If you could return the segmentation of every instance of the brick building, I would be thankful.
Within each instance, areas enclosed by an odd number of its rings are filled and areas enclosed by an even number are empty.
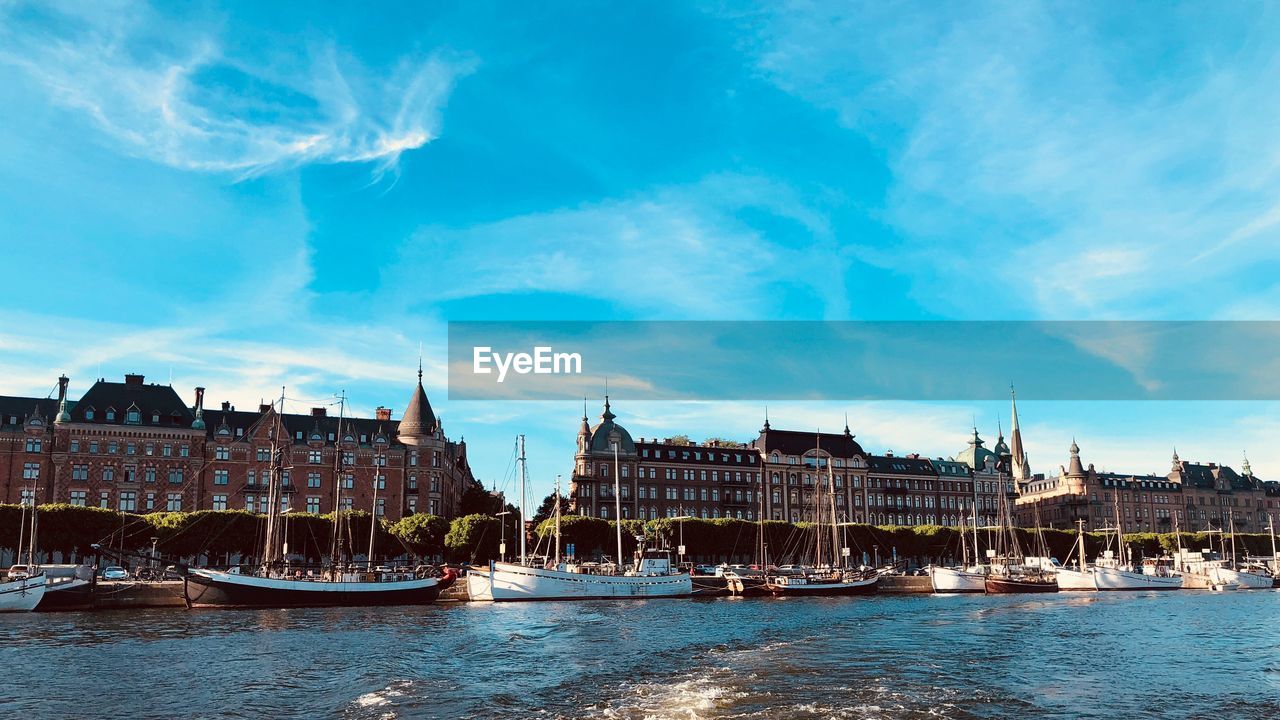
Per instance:
[[[313,408],[309,414],[284,414],[277,425],[276,408],[263,404],[254,411],[238,411],[226,401],[219,410],[204,410],[204,388],[196,388],[191,407],[168,385],[146,384],[142,375],[127,374],[123,383],[99,380],[75,402],[68,399],[68,378],[59,378],[58,399],[0,397],[0,477],[3,481],[3,502],[14,503],[34,493],[40,502],[62,502],[135,512],[240,509],[264,513],[271,464],[272,428],[278,428],[277,442],[284,447],[283,508],[301,511],[329,513],[335,506],[375,512],[393,521],[409,513],[424,512],[450,517],[458,513],[463,492],[474,480],[467,459],[465,441],[449,441],[424,392],[419,371],[418,383],[400,421],[393,420],[391,410],[380,407],[373,418],[341,418],[329,415],[325,408]]]
[[[976,432],[968,452],[958,460],[931,460],[918,456],[871,455],[865,452],[846,425],[843,433],[820,433],[772,429],[767,419],[757,437],[748,443],[737,443],[634,439],[618,422],[607,399],[599,422],[592,427],[584,414],[579,430],[570,493],[570,512],[611,519],[620,505],[623,518],[650,519],[681,516],[799,521],[813,521],[819,500],[826,514],[833,499],[837,520],[891,525],[966,524],[976,497],[982,524],[994,522],[999,492],[1012,487],[1009,476],[998,468],[994,453],[984,448]],[[619,498],[614,498],[615,464],[618,472]],[[970,467],[976,451],[979,470]]]
[[[1269,516],[1280,521],[1280,483],[1262,481],[1254,476],[1246,459],[1241,472],[1217,463],[1193,463],[1181,459],[1174,453],[1170,471],[1165,475],[1130,475],[1096,471],[1093,464],[1084,465],[1075,442],[1069,447],[1069,464],[1053,477],[1037,476],[1024,485],[1017,503],[1019,524],[1034,525],[1037,519],[1045,527],[1073,528],[1080,519],[1088,530],[1114,526],[1118,515],[1125,532],[1172,532],[1175,526],[1186,532],[1225,528],[1232,523],[1238,532],[1267,532]]]

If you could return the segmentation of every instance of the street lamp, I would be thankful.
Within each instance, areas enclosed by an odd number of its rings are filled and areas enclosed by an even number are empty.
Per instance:
[[[157,566],[157,549],[158,537],[152,536],[150,539],[152,544],[151,553],[151,559],[153,567]]]

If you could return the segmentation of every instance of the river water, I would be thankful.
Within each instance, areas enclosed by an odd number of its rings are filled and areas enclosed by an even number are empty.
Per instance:
[[[456,604],[417,608],[253,611],[164,610],[0,615],[0,664],[7,689],[0,696],[0,715],[22,717],[521,718],[854,718],[1155,717],[1280,718],[1280,592],[1260,591],[1215,594],[1185,591],[1162,593],[1101,593],[1040,596],[885,596],[858,598],[723,599],[511,604]]]

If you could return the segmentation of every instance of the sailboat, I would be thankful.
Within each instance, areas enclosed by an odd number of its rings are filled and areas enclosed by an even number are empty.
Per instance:
[[[826,489],[831,520],[830,559],[824,558],[823,541],[826,530],[824,523],[824,509],[822,499],[823,485],[821,481],[815,482],[814,502],[815,506],[815,520],[813,535],[815,564],[811,566],[802,566],[791,572],[766,575],[763,582],[764,589],[775,596],[838,596],[871,594],[876,593],[879,577],[874,569],[862,570],[845,567],[849,549],[843,547],[841,565],[837,566],[836,549],[840,544],[834,497],[833,471],[828,457],[827,468]],[[819,469],[821,461],[820,445],[815,447],[815,472]]]
[[[557,482],[555,512],[555,553],[551,561],[544,566],[535,565],[528,556],[524,531],[527,481],[527,467],[523,434],[520,438],[521,495],[520,514],[520,563],[513,563],[491,560],[487,567],[473,567],[467,574],[469,596],[474,601],[521,601],[599,599],[636,599],[689,596],[693,593],[691,574],[674,568],[669,550],[641,549],[630,569],[623,569],[621,562],[622,553],[620,472],[618,460],[618,444],[614,444],[614,486],[617,551],[618,563],[588,566],[561,559],[560,526],[560,490]]]
[[[253,572],[242,572],[239,567],[226,571],[192,568],[185,574],[184,599],[188,608],[279,608],[302,607],[416,605],[432,603],[443,589],[451,585],[456,577],[453,570],[446,570],[443,577],[425,576],[415,572],[373,572],[358,572],[338,567],[336,553],[331,555],[331,569],[318,574],[306,575],[299,568],[290,576],[285,558],[281,517],[281,485],[285,448],[282,439],[282,416],[285,408],[283,387],[278,410],[273,420],[271,447],[273,462],[269,478],[265,539],[260,566]],[[341,513],[335,503],[333,533],[338,536]],[[340,411],[337,437],[341,438],[345,407],[345,394]],[[341,490],[341,472],[335,472],[335,482]],[[336,467],[340,470],[342,452],[337,452]]]
[[[758,506],[757,520],[756,562],[749,568],[732,567],[725,570],[724,575],[726,588],[730,595],[747,597],[754,596],[762,596],[771,594],[765,585],[767,562],[765,536],[764,488],[762,483],[757,494]]]
[[[29,519],[24,501],[18,545],[18,554],[14,557],[20,560],[22,549],[25,545],[27,552],[27,561],[26,565],[16,564],[10,568],[7,578],[4,582],[0,582],[0,612],[26,612],[34,610],[43,598],[47,587],[45,573],[38,568],[35,561],[35,541],[37,526],[37,508],[35,504],[35,489],[33,484],[31,495],[32,504]]]
[[[1030,567],[1026,565],[1010,520],[1007,494],[1001,491],[999,511],[999,533],[996,549],[989,551],[991,570],[985,579],[984,589],[989,594],[1042,593],[1055,592],[1059,590],[1057,579],[1044,565]],[[1047,556],[1047,552],[1042,546],[1040,556]],[[1044,545],[1043,536],[1039,535],[1041,545]]]
[[[1074,569],[1066,566],[1055,567],[1055,572],[1060,591],[1095,591],[1099,589],[1095,578],[1094,569],[1087,563],[1085,545],[1084,520],[1077,520],[1078,529],[1077,542],[1074,552],[1077,559],[1078,567]]]
[[[1218,567],[1217,572],[1223,582],[1232,583],[1237,583],[1240,589],[1268,589],[1272,587],[1274,579],[1265,566],[1260,564],[1254,565],[1243,564],[1237,561],[1233,513],[1229,512],[1228,516],[1231,542],[1231,552],[1230,559]],[[1225,551],[1225,539],[1223,545]]]
[[[973,564],[969,563],[967,541],[962,531],[960,546],[962,550],[962,565],[958,568],[930,566],[928,570],[934,593],[946,594],[953,593],[985,593],[986,569],[980,563],[980,553],[979,549],[976,480],[972,484],[974,489],[973,508]]]
[[[1106,529],[1114,534],[1114,538],[1119,557],[1109,549],[1104,551],[1104,555],[1095,562],[1093,572],[1098,591],[1173,590],[1181,589],[1184,583],[1183,577],[1169,571],[1165,566],[1154,563],[1147,563],[1140,569],[1132,563],[1131,552],[1125,546],[1118,501],[1119,493],[1117,488],[1115,505],[1115,527]]]
[[[1181,534],[1177,527],[1175,519],[1175,534],[1179,545],[1175,561],[1175,570],[1183,579],[1183,588],[1188,589],[1203,589],[1217,592],[1234,590],[1239,587],[1239,582],[1228,581],[1221,573],[1223,555],[1212,551],[1212,536],[1217,535],[1221,538],[1223,534],[1221,530],[1207,529],[1203,533],[1211,536],[1209,548],[1198,551],[1185,550],[1181,546]],[[1220,541],[1220,546],[1225,550],[1225,543]]]

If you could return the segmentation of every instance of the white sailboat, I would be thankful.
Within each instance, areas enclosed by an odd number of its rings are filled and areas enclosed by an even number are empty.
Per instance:
[[[1240,589],[1269,589],[1273,587],[1274,579],[1265,566],[1241,564],[1237,561],[1233,514],[1229,513],[1229,524],[1231,539],[1231,553],[1230,560],[1217,567],[1217,574],[1222,581],[1228,583],[1236,583]]]
[[[980,555],[978,540],[978,528],[975,502],[973,517],[973,541],[974,563],[969,563],[967,539],[961,537],[962,561],[960,567],[930,566],[927,570],[930,577],[934,593],[942,594],[961,593],[985,593],[986,569],[976,562]]]
[[[31,490],[31,510],[28,523],[27,505],[24,499],[22,506],[22,512],[17,555],[15,559],[21,560],[21,553],[24,545],[27,553],[27,563],[14,565],[9,571],[5,582],[0,582],[0,612],[26,612],[34,610],[43,598],[47,586],[45,573],[36,565],[35,555],[37,524],[37,509],[35,504],[36,490],[33,483]]]
[[[490,561],[488,567],[473,567],[467,574],[469,596],[474,601],[517,601],[681,597],[693,593],[692,576],[674,569],[668,550],[642,550],[632,568],[623,570],[620,560],[622,556],[620,471],[618,467],[618,445],[614,445],[614,489],[618,563],[602,565],[563,562],[560,556],[560,522],[559,487],[557,482],[555,513],[556,522],[554,559],[546,567],[539,567],[529,562],[524,532],[527,476],[524,439],[521,435],[519,460],[521,465],[520,546],[520,563]]]
[[[1085,545],[1084,520],[1077,520],[1078,530],[1077,546],[1075,551],[1078,567],[1074,569],[1063,565],[1055,568],[1060,591],[1097,591],[1099,588],[1095,578],[1094,568],[1087,563]]]
[[[1114,535],[1119,558],[1110,550],[1105,551],[1103,557],[1098,560],[1093,569],[1095,582],[1099,591],[1172,590],[1182,589],[1184,582],[1183,577],[1172,572],[1164,566],[1156,563],[1146,563],[1140,568],[1132,563],[1131,552],[1125,546],[1118,503],[1118,490],[1116,495]]]

